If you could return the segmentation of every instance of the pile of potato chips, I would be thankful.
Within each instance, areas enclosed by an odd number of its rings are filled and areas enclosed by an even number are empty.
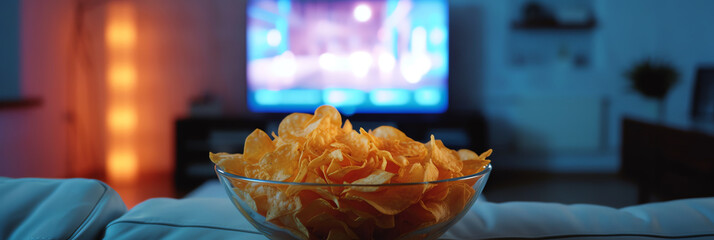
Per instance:
[[[229,173],[250,178],[285,182],[331,184],[352,184],[356,185],[277,184],[231,180],[237,195],[255,211],[277,226],[290,230],[293,235],[303,239],[392,239],[401,237],[413,231],[444,222],[459,214],[475,194],[473,186],[479,178],[425,184],[429,182],[474,174],[483,170],[490,162],[491,149],[479,155],[469,150],[451,150],[432,136],[431,141],[424,143],[413,140],[394,127],[384,126],[368,131],[361,129],[355,131],[348,119],[343,124],[339,112],[332,106],[320,106],[313,114],[293,113],[284,118],[279,125],[278,134],[272,133],[272,138],[258,128],[246,138],[243,154],[211,153],[210,159]],[[397,183],[420,183],[424,184],[398,184]]]

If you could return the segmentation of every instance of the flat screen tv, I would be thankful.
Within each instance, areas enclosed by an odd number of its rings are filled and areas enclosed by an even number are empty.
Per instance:
[[[316,107],[326,104],[336,106],[343,114],[364,113],[442,113],[448,109],[448,59],[448,0],[248,0],[247,5],[246,45],[247,59],[247,105],[252,112],[312,112]]]

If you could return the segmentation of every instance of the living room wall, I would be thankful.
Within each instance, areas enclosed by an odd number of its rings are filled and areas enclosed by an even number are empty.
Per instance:
[[[106,2],[62,0],[55,1],[23,0],[20,5],[21,77],[22,95],[41,98],[42,105],[31,108],[0,111],[0,176],[17,177],[82,177],[102,175],[104,170],[105,124],[105,103],[104,30],[102,24],[105,20]],[[242,22],[244,18],[241,1],[219,0],[207,2],[186,0],[180,1],[131,1],[137,10],[137,90],[135,94],[138,114],[135,142],[141,174],[172,173],[174,158],[174,120],[189,114],[189,105],[195,99],[208,94],[222,103],[222,112],[226,114],[238,114],[245,111],[241,80],[244,74]],[[77,129],[86,127],[85,123],[77,125],[77,105],[87,101],[96,105],[88,114],[96,116],[88,120],[98,128],[85,129],[84,134],[94,135],[81,146],[71,143],[77,140]],[[92,95],[77,103],[77,91]],[[68,76],[81,77],[87,79],[82,86],[76,85],[77,79]],[[78,25],[82,26],[83,35],[77,39]],[[76,39],[83,41],[78,51]]]
[[[704,0],[682,1],[657,0],[601,1],[547,1],[546,6],[557,8],[579,7],[592,8],[597,24],[592,30],[572,31],[523,31],[512,28],[512,23],[521,17],[522,4],[530,1],[511,0],[507,1],[453,1],[457,4],[478,6],[483,13],[483,73],[473,79],[483,79],[483,88],[473,90],[484,95],[482,108],[490,120],[491,145],[509,156],[501,163],[516,168],[561,171],[617,171],[619,164],[618,155],[620,136],[620,121],[625,116],[632,116],[656,122],[656,103],[642,97],[630,89],[623,73],[637,61],[650,57],[670,62],[680,72],[680,83],[673,88],[666,101],[667,113],[664,122],[674,125],[682,125],[688,122],[695,70],[700,65],[714,62],[714,27],[710,11],[714,6],[714,2]],[[563,46],[573,54],[578,54],[578,44],[585,44],[588,63],[585,67],[566,67],[556,62],[531,66],[514,64],[512,57],[514,46],[519,47],[530,43],[536,47],[535,54],[542,54],[549,49],[562,50]],[[598,131],[582,131],[596,127]],[[466,15],[461,21],[470,21]],[[570,135],[566,132],[578,132]]]
[[[66,177],[66,168],[65,113],[63,109],[65,96],[63,83],[66,82],[66,53],[70,26],[69,22],[71,11],[70,0],[61,1],[21,1],[20,6],[20,16],[19,37],[21,42],[19,51],[20,61],[19,68],[21,96],[30,96],[43,98],[42,106],[23,109],[11,109],[0,111],[0,176],[17,177]]]
[[[19,18],[19,0],[7,0],[0,2],[0,34],[3,34],[0,38],[0,101],[5,100],[12,100],[20,97],[19,78]]]

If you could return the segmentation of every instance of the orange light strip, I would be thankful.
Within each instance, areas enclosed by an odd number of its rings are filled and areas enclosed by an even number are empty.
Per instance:
[[[105,34],[107,54],[107,111],[106,115],[108,139],[107,143],[106,170],[109,182],[113,184],[130,184],[135,182],[138,174],[138,162],[136,154],[135,135],[138,119],[134,96],[137,78],[135,61],[136,29],[134,5],[127,1],[111,1],[107,7],[107,17]]]
[[[133,89],[135,84],[136,78],[136,70],[132,64],[120,64],[119,63],[110,65],[109,72],[109,84],[110,88],[120,91],[129,91]]]

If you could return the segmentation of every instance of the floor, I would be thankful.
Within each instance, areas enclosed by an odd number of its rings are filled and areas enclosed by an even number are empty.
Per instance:
[[[635,183],[622,178],[615,174],[599,174],[547,173],[512,171],[492,172],[483,193],[487,200],[492,202],[525,201],[557,202],[566,204],[583,203],[595,204],[619,208],[637,204],[637,187]]]
[[[131,183],[117,183],[109,181],[106,181],[111,188],[118,192],[127,207],[131,208],[140,203],[151,198],[162,197],[175,198],[177,196],[174,190],[173,175],[168,173],[166,174],[156,174],[148,176],[141,176],[135,181]]]

